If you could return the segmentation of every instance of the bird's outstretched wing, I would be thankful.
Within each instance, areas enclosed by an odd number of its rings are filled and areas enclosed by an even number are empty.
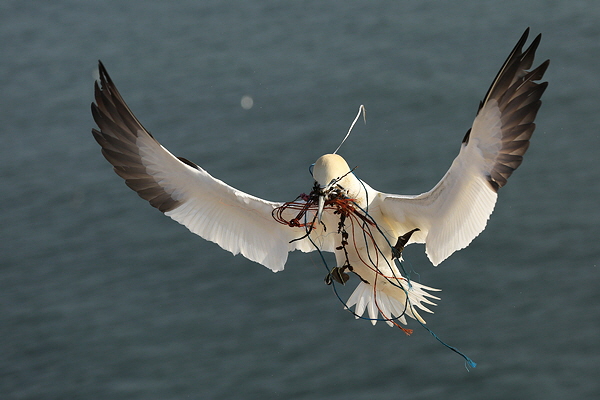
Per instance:
[[[283,270],[289,251],[298,250],[307,252],[316,249],[308,240],[293,240],[305,235],[304,228],[292,228],[276,222],[272,216],[272,211],[283,203],[266,201],[235,189],[208,174],[205,170],[188,160],[176,157],[161,145],[140,123],[125,103],[103,65],[99,62],[100,84],[95,83],[95,101],[92,105],[92,113],[99,130],[93,129],[92,133],[102,148],[102,154],[114,167],[115,172],[124,179],[127,185],[152,205],[196,234],[219,245],[234,254],[240,254],[275,271]],[[325,250],[331,250],[327,244],[322,243]]]
[[[524,52],[523,48],[529,33],[527,29],[500,70],[480,105],[477,115],[470,130],[465,135],[458,155],[441,181],[430,191],[417,196],[404,196],[381,193],[381,209],[399,235],[416,228],[420,229],[411,237],[411,242],[426,243],[426,253],[434,265],[438,265],[455,251],[466,247],[485,227],[495,205],[498,190],[505,185],[512,172],[520,165],[535,127],[534,120],[541,103],[540,99],[547,86],[547,82],[537,83],[542,77],[549,64],[548,60],[529,72],[542,35],[537,36]]]

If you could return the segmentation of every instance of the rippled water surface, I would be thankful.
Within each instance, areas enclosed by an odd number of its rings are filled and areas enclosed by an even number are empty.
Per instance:
[[[0,154],[0,397],[6,399],[563,399],[600,398],[597,372],[600,361],[599,180],[600,118],[600,3],[588,1],[420,2],[230,2],[214,1],[84,2],[63,0],[51,2],[4,1],[0,6],[0,119],[2,123]],[[546,78],[550,82],[527,159],[501,192],[499,202],[486,230],[469,246],[434,269],[426,258],[422,246],[410,246],[404,254],[425,285],[443,288],[441,303],[427,320],[432,331],[479,363],[468,373],[461,358],[441,345],[417,324],[410,338],[397,329],[354,320],[323,281],[326,270],[317,254],[291,254],[285,271],[276,274],[197,237],[146,204],[113,173],[90,134],[93,123],[89,109],[97,60],[102,60],[139,120],[170,150],[203,166],[213,175],[242,190],[270,200],[290,200],[312,187],[308,166],[321,154],[335,150],[361,103],[367,108],[367,124],[359,124],[340,152],[363,179],[381,191],[412,194],[429,190],[448,168],[492,78],[526,27],[544,33],[537,60],[552,59]],[[240,106],[244,95],[253,99],[252,108]],[[342,289],[343,298],[355,287]]]

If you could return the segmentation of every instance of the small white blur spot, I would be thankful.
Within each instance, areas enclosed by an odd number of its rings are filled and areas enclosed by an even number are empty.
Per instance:
[[[241,107],[246,110],[248,110],[252,108],[253,106],[253,99],[252,97],[248,95],[244,95],[241,99]]]

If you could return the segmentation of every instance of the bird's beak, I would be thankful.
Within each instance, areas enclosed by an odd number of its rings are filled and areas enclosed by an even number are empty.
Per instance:
[[[320,194],[318,198],[318,210],[317,217],[318,223],[321,223],[322,215],[324,207],[325,201],[325,196],[324,194]]]

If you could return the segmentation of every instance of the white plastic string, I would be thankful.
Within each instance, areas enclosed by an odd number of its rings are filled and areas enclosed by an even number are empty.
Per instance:
[[[349,129],[346,135],[340,144],[337,148],[333,153],[335,155],[349,136],[354,126],[362,113],[364,120],[366,124],[366,110],[364,106],[365,105],[360,105],[358,112]]]

